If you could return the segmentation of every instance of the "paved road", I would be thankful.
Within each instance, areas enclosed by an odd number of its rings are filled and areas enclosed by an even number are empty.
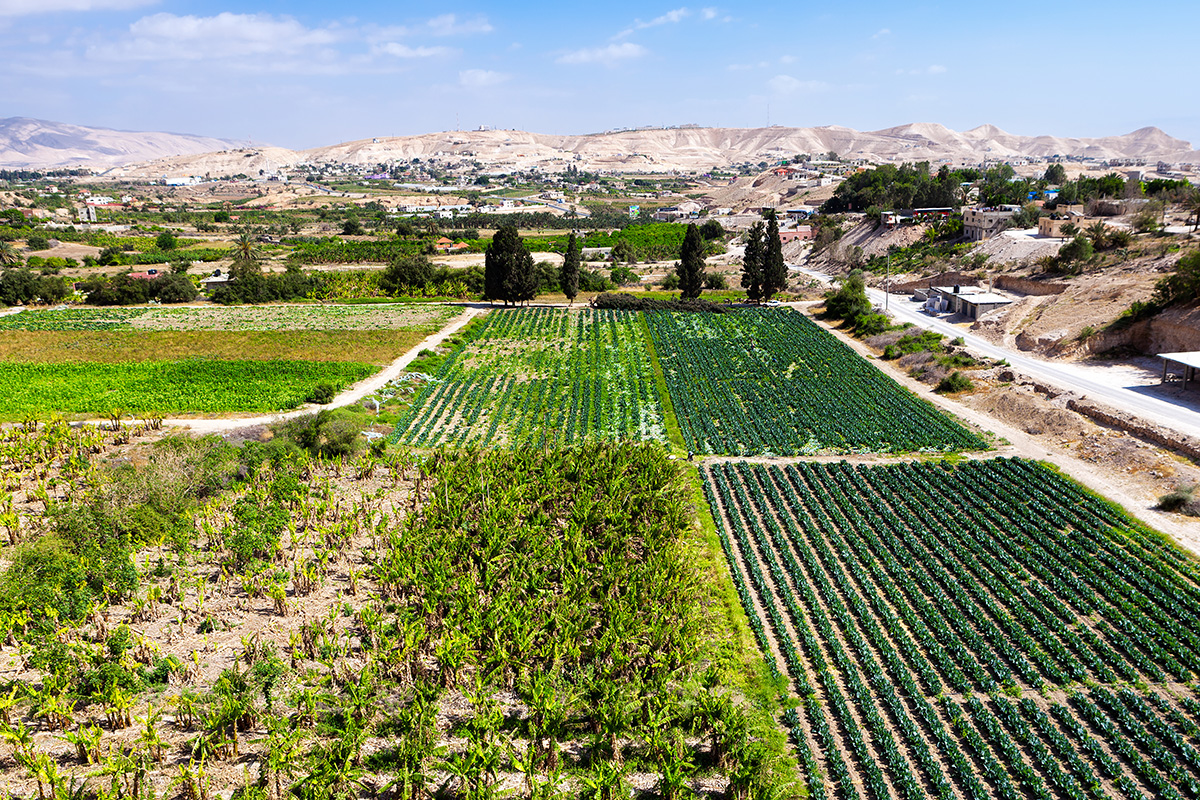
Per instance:
[[[1158,391],[1137,383],[1114,381],[1110,369],[1102,366],[1053,362],[1035,358],[1021,352],[999,346],[969,331],[965,326],[953,324],[943,319],[932,317],[918,310],[920,306],[905,296],[892,294],[888,301],[888,312],[896,321],[909,322],[951,337],[961,337],[972,350],[992,358],[1007,360],[1017,371],[1043,382],[1128,412],[1185,434],[1200,437],[1200,390],[1191,387],[1177,404],[1150,393]],[[884,291],[868,288],[868,295],[874,305],[882,307],[885,301]],[[798,271],[824,282],[833,280],[825,274],[802,267]],[[1167,389],[1167,395],[1183,394],[1181,389]]]

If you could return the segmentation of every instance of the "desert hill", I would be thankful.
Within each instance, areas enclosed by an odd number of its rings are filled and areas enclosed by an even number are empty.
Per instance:
[[[239,146],[240,142],[215,138],[173,133],[120,131],[19,117],[0,119],[0,168],[33,168],[86,167],[98,171],[114,166],[172,156],[205,152]]]
[[[0,166],[42,166],[83,165],[101,169],[121,164],[109,174],[122,177],[257,174],[308,164],[341,163],[367,166],[417,158],[470,159],[498,172],[533,168],[556,172],[571,163],[582,169],[627,172],[691,171],[806,154],[836,153],[843,157],[882,161],[948,160],[975,163],[987,158],[1040,157],[1055,155],[1089,156],[1098,159],[1147,158],[1172,162],[1198,160],[1190,144],[1150,126],[1124,135],[1088,139],[1010,134],[990,124],[959,133],[936,123],[915,123],[864,133],[844,126],[741,128],[667,128],[562,136],[511,130],[451,131],[410,136],[365,139],[299,151],[273,147],[231,149],[231,142],[161,133],[138,134],[17,119],[0,121]]]

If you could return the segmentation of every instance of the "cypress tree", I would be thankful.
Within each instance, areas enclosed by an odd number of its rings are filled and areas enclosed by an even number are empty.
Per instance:
[[[680,262],[677,271],[680,283],[681,297],[685,299],[695,299],[699,297],[703,289],[704,277],[704,243],[695,224],[691,222],[688,226],[682,246]]]
[[[515,223],[499,227],[485,253],[485,300],[501,300],[506,304],[531,300],[536,294],[537,285],[532,256],[520,238]]]
[[[765,243],[763,261],[763,299],[768,299],[786,287],[787,277],[787,269],[782,253],[782,247],[776,215],[772,209],[767,216],[768,222],[765,237]]]
[[[569,236],[566,251],[560,273],[560,285],[563,292],[571,303],[578,294],[579,285],[581,255],[580,246],[573,231]]]
[[[764,245],[764,229],[763,224],[760,220],[752,225],[746,237],[743,261],[743,270],[741,278],[741,285],[747,292],[748,299],[753,302],[761,302],[763,295],[763,263],[765,254]]]

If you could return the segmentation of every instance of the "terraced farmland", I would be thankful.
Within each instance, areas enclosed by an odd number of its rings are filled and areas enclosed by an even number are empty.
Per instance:
[[[396,426],[395,440],[409,445],[436,446],[445,444],[530,445],[577,443],[590,439],[616,440],[627,439],[666,441],[661,402],[655,387],[652,365],[641,318],[637,313],[586,310],[524,309],[492,312],[470,335],[464,346],[450,355],[428,387],[414,400],[410,414]]]
[[[797,311],[786,309],[747,309],[731,314],[683,314],[650,311],[647,318],[672,402],[689,449],[704,454],[755,455],[759,454],[798,455],[824,449],[893,452],[982,448],[984,442],[928,403],[916,397]]]
[[[764,652],[789,678],[802,703],[787,715],[813,798],[1039,798],[1200,798],[1200,753],[1192,743],[1200,732],[1200,706],[1193,683],[1200,674],[1200,578],[1196,564],[1181,551],[1067,480],[1029,461],[995,459],[954,466],[908,463],[877,467],[807,463],[778,467],[729,462],[703,468],[704,483],[734,580]]]

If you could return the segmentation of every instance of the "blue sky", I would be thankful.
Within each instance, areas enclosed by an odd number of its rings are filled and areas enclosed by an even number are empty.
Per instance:
[[[1200,100],[1192,42],[1200,23],[1200,6],[1192,0],[1167,0],[1141,6],[1122,2],[991,3],[889,2],[694,4],[643,2],[408,3],[130,0],[0,0],[0,74],[5,75],[0,116],[23,116],[121,129],[185,132],[305,148],[361,138],[488,126],[565,134],[641,125],[696,124],[733,127],[835,125],[871,130],[912,122],[937,122],[959,131],[988,123],[1022,135],[1093,136],[1122,134],[1151,124],[1200,146]]]

